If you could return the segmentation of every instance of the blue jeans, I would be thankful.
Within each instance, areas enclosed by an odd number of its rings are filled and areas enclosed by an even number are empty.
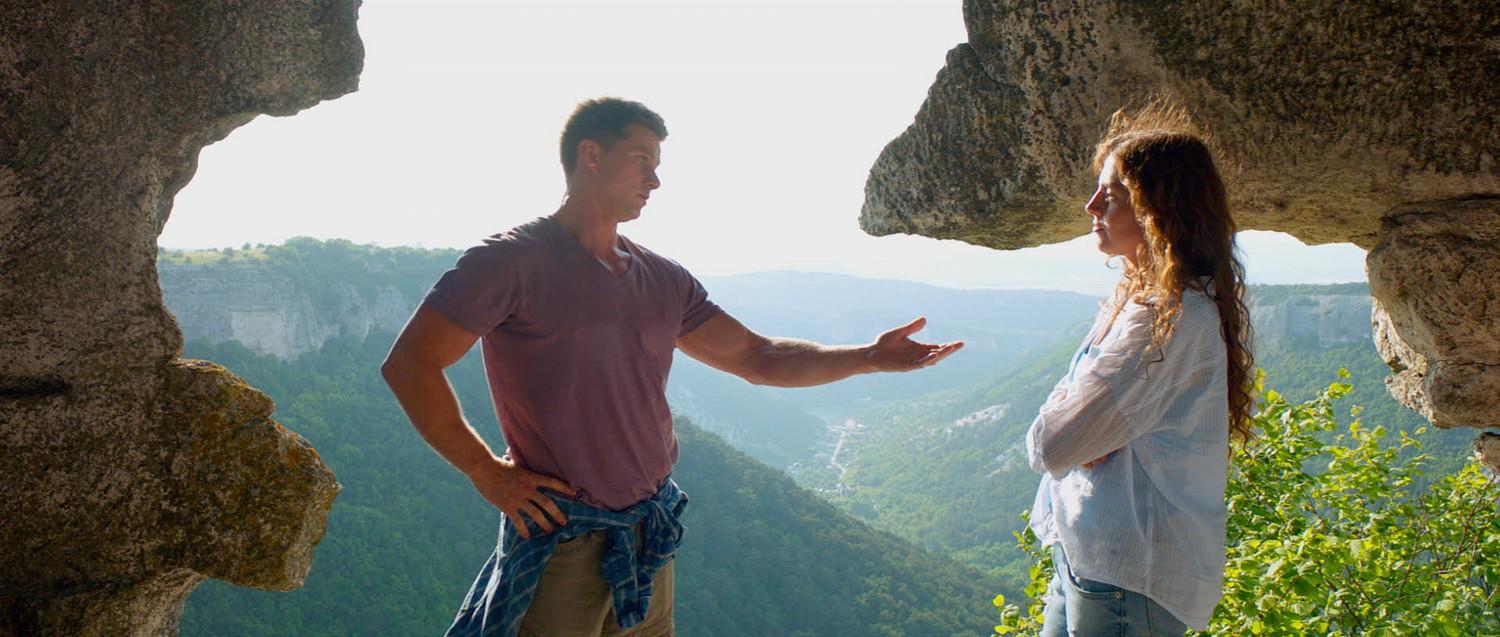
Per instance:
[[[1182,637],[1188,627],[1154,601],[1142,594],[1092,580],[1078,578],[1072,572],[1059,543],[1052,548],[1056,573],[1046,592],[1044,625],[1038,637]]]

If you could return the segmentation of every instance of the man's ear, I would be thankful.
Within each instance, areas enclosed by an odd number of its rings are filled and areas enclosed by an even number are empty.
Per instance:
[[[584,139],[579,142],[578,149],[578,166],[591,172],[597,171],[603,151],[602,147],[597,141],[589,139]]]

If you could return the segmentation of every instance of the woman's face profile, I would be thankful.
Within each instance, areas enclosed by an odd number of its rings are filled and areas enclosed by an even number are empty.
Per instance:
[[[1110,155],[1105,161],[1101,169],[1096,190],[1084,208],[1092,220],[1092,231],[1098,242],[1098,249],[1108,256],[1122,256],[1133,262],[1138,248],[1144,239],[1131,202],[1129,191],[1121,179],[1115,156]]]

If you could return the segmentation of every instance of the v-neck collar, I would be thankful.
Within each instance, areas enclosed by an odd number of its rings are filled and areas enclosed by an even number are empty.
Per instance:
[[[640,256],[626,237],[616,232],[616,249],[629,255],[623,272],[616,274],[610,266],[587,249],[579,242],[577,237],[565,226],[552,215],[543,217],[553,226],[554,231],[560,233],[571,246],[575,254],[588,260],[606,276],[612,280],[623,281],[636,271]]]

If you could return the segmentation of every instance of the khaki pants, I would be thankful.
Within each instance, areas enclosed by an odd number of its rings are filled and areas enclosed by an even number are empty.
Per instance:
[[[522,637],[673,637],[675,633],[673,615],[674,579],[673,573],[675,561],[670,561],[654,575],[651,601],[644,621],[627,630],[620,629],[614,613],[610,588],[600,572],[605,546],[605,534],[596,530],[568,542],[560,543],[542,572],[535,596],[522,621],[519,632]]]

